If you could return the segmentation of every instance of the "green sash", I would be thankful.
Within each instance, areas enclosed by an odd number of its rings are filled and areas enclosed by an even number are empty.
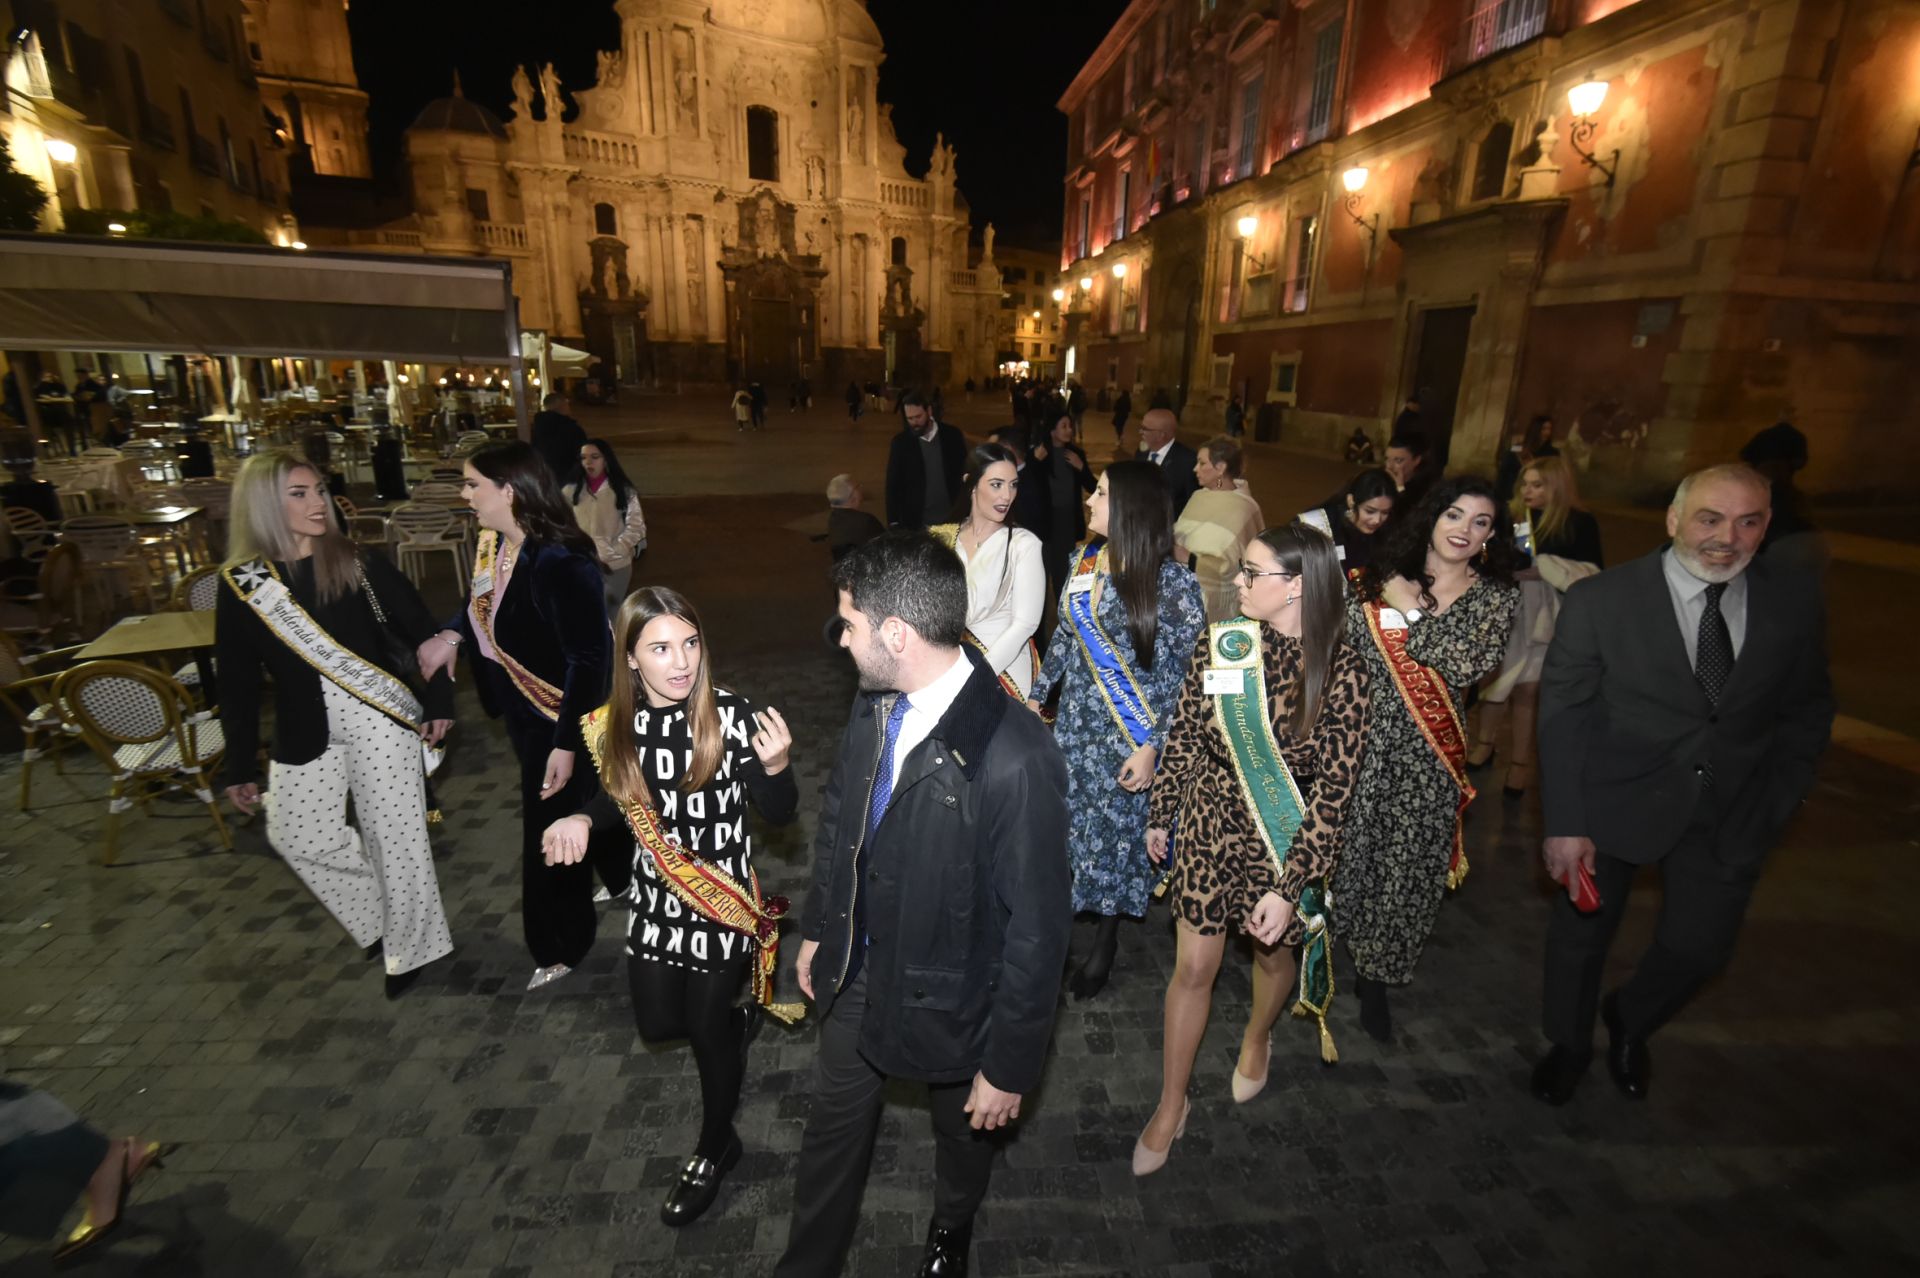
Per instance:
[[[1239,790],[1259,832],[1277,878],[1282,872],[1293,840],[1305,816],[1304,801],[1278,747],[1270,717],[1259,622],[1242,617],[1210,625],[1208,681],[1216,726],[1226,743]],[[1299,985],[1294,1011],[1297,1016],[1313,1015],[1319,1026],[1322,1060],[1330,1065],[1339,1059],[1326,1019],[1333,993],[1327,888],[1322,881],[1307,883],[1295,910],[1305,929],[1299,964]]]

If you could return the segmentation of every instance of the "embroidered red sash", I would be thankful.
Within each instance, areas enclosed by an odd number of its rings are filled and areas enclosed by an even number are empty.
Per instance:
[[[756,872],[749,866],[745,885],[682,850],[665,832],[655,811],[648,804],[615,798],[639,847],[649,855],[656,872],[672,893],[689,909],[724,928],[747,935],[756,942],[756,955],[750,969],[753,997],[768,1013],[791,1025],[805,1016],[804,1003],[774,1003],[774,980],[778,965],[778,921],[788,913],[789,901],[782,896],[763,897]],[[603,760],[608,706],[602,706],[582,718],[583,735],[597,771],[605,778]]]
[[[1383,655],[1395,687],[1422,734],[1459,789],[1446,886],[1457,889],[1470,870],[1464,850],[1463,821],[1465,809],[1476,796],[1466,770],[1467,753],[1464,724],[1445,682],[1431,669],[1410,658],[1406,652],[1408,629],[1384,629],[1380,619],[1382,605],[1377,600],[1362,606],[1370,635]]]
[[[500,535],[489,530],[478,536],[472,576],[472,611],[477,624],[497,660],[515,687],[536,710],[548,720],[557,722],[564,695],[563,690],[544,680],[520,663],[499,644],[492,630],[491,617],[494,602],[493,569]]]

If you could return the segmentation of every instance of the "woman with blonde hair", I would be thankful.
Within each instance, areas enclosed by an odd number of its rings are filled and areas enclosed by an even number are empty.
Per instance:
[[[1200,485],[1178,516],[1174,529],[1174,559],[1191,566],[1203,590],[1209,624],[1238,615],[1236,577],[1244,550],[1265,525],[1259,504],[1237,487],[1242,471],[1242,447],[1236,439],[1223,436],[1210,441],[1199,448],[1194,473]]]
[[[660,1209],[669,1226],[687,1225],[712,1205],[723,1177],[743,1154],[733,1122],[750,1042],[763,1008],[786,1020],[797,1019],[800,1009],[771,1002],[783,899],[762,897],[753,861],[747,801],[772,825],[788,824],[797,811],[798,791],[789,765],[790,733],[780,713],[714,684],[700,617],[688,599],[664,587],[645,587],[628,596],[616,613],[616,646],[627,673],[614,677],[609,702],[581,721],[602,789],[578,814],[555,821],[544,834],[548,864],[580,865],[595,834],[621,829],[634,841],[627,951],[632,1002],[640,1037],[648,1045],[688,1038],[699,1070],[703,1113],[698,1143]],[[744,1009],[733,1004],[743,980],[750,978],[752,1001]]]
[[[428,838],[421,740],[436,746],[452,723],[452,686],[445,676],[430,679],[420,695],[409,685],[419,674],[406,655],[435,631],[434,621],[410,581],[376,553],[355,547],[332,523],[329,494],[318,470],[300,454],[270,450],[247,459],[234,482],[228,556],[215,615],[221,722],[226,742],[226,794],[247,815],[263,800],[256,770],[263,671],[273,678],[275,713],[266,803],[268,841],[370,957],[384,956],[388,998],[397,997],[425,966],[453,949],[437,885]],[[358,827],[346,821],[351,796]]]
[[[1532,562],[1515,575],[1521,591],[1521,614],[1510,634],[1503,666],[1482,684],[1468,766],[1476,770],[1487,767],[1504,745],[1506,768],[1502,791],[1509,797],[1523,797],[1533,781],[1539,682],[1564,591],[1575,581],[1605,568],[1599,528],[1595,517],[1580,506],[1575,475],[1564,457],[1549,454],[1527,462],[1521,469],[1509,511],[1515,527],[1515,544]]]

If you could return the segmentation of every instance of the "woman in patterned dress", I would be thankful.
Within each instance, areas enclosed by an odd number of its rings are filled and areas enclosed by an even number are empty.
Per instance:
[[[1392,528],[1376,562],[1358,576],[1347,614],[1348,639],[1368,664],[1372,689],[1365,755],[1350,815],[1343,827],[1333,895],[1340,934],[1357,964],[1362,1026],[1382,1043],[1392,1034],[1386,987],[1408,984],[1447,888],[1463,793],[1454,771],[1436,751],[1402,695],[1369,622],[1368,608],[1377,608],[1382,631],[1404,632],[1406,657],[1431,673],[1450,701],[1461,777],[1465,776],[1464,704],[1467,689],[1501,664],[1519,606],[1511,525],[1484,478],[1470,476],[1441,480]]]
[[[1143,918],[1156,872],[1145,850],[1148,794],[1190,652],[1206,626],[1204,599],[1195,577],[1169,559],[1172,542],[1167,498],[1158,469],[1150,462],[1124,461],[1107,468],[1088,501],[1090,540],[1082,550],[1098,554],[1093,564],[1070,578],[1059,599],[1059,620],[1028,704],[1037,710],[1059,691],[1056,737],[1069,765],[1069,854],[1074,874],[1073,907],[1100,918],[1094,947],[1069,980],[1075,999],[1091,998],[1107,983],[1116,949],[1120,916]],[[1137,745],[1091,670],[1087,646],[1069,609],[1074,595],[1088,593],[1094,619],[1132,675],[1143,703],[1147,739]]]
[[[1365,664],[1344,637],[1343,582],[1333,541],[1298,521],[1262,532],[1248,545],[1234,577],[1239,613],[1258,622],[1270,721],[1279,753],[1301,794],[1303,819],[1285,851],[1284,868],[1276,865],[1241,794],[1230,747],[1204,684],[1212,656],[1210,636],[1202,636],[1190,660],[1150,803],[1147,850],[1156,863],[1166,860],[1170,835],[1177,835],[1168,894],[1177,922],[1177,961],[1166,993],[1162,1095],[1135,1148],[1132,1170],[1141,1176],[1159,1169],[1186,1120],[1188,1085],[1210,1010],[1211,993],[1231,926],[1254,939],[1253,1003],[1230,1087],[1237,1104],[1253,1099],[1268,1079],[1271,1031],[1293,988],[1296,947],[1306,934],[1296,911],[1306,884],[1329,876],[1362,753],[1370,687]]]

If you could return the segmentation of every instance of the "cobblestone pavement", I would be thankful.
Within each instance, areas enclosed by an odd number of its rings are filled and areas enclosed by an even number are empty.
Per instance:
[[[1920,1266],[1915,1143],[1920,1027],[1910,983],[1920,961],[1914,777],[1850,753],[1834,753],[1806,813],[1762,881],[1733,969],[1657,1040],[1653,1098],[1635,1106],[1597,1076],[1560,1112],[1528,1099],[1547,890],[1535,868],[1537,812],[1488,788],[1470,816],[1472,877],[1447,907],[1386,1049],[1365,1037],[1344,994],[1333,1013],[1342,1062],[1323,1069],[1307,1022],[1282,1022],[1269,1090],[1245,1108],[1232,1105],[1227,1085],[1250,992],[1244,952],[1231,950],[1195,1080],[1193,1119],[1164,1173],[1135,1182],[1126,1159],[1158,1091],[1160,995],[1172,952],[1164,910],[1125,930],[1114,986],[1094,1003],[1063,1005],[1047,1077],[1006,1150],[975,1237],[976,1274],[1894,1274]],[[47,1087],[102,1126],[186,1144],[133,1198],[128,1228],[90,1272],[169,1275],[725,1275],[766,1273],[784,1241],[815,1029],[769,1027],[754,1048],[739,1124],[748,1152],[708,1217],[677,1233],[658,1224],[656,1206],[694,1140],[699,1095],[688,1051],[644,1049],[633,1034],[614,915],[581,972],[530,995],[517,915],[517,819],[510,754],[464,690],[458,742],[440,785],[447,816],[433,838],[458,951],[396,1004],[383,1000],[379,975],[267,848],[256,823],[226,853],[197,805],[164,803],[130,820],[120,865],[95,864],[106,777],[75,755],[62,778],[41,764],[32,814],[0,814],[0,1061],[8,1075]],[[739,486],[731,496],[654,498],[651,547],[639,578],[686,588],[705,611],[721,680],[780,706],[795,726],[803,818],[761,844],[770,888],[798,892],[820,784],[853,686],[848,666],[818,638],[828,607],[823,550],[803,533],[816,502]],[[903,1087],[883,1122],[851,1274],[911,1273],[930,1209],[932,1148],[926,1107]],[[1622,932],[1617,971],[1646,943],[1659,894],[1646,880]],[[0,1273],[46,1273],[45,1250],[3,1240]],[[12,763],[0,771],[0,794],[17,794]]]

